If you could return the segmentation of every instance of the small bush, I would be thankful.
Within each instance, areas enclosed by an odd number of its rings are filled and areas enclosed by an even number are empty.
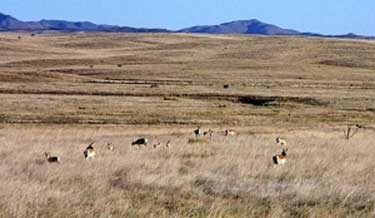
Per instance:
[[[168,101],[178,101],[178,98],[173,97],[169,97],[165,96],[163,99],[163,100]]]
[[[188,141],[189,144],[204,144],[209,142],[209,139],[207,138],[200,137],[202,138],[189,138]]]

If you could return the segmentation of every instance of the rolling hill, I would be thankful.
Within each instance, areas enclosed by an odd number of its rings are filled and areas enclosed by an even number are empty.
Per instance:
[[[219,25],[203,26],[196,26],[180,30],[180,32],[195,33],[200,33],[221,34],[250,34],[273,35],[296,35],[300,34],[297,30],[284,29],[274,25],[264,23],[260,21],[255,19],[250,20],[246,20],[236,21],[225,23]]]
[[[275,25],[262,22],[256,19],[234,21],[220,24],[218,25],[200,25],[186,28],[176,31],[174,31],[162,28],[139,28],[126,26],[108,25],[101,25],[86,21],[82,21],[76,22],[60,20],[47,20],[43,19],[39,21],[21,21],[7,14],[0,13],[0,31],[14,32],[15,31],[42,32],[48,31],[69,32],[116,32],[139,33],[158,33],[171,32],[192,33],[215,34],[245,34],[268,35],[291,35],[323,37],[345,38],[360,39],[375,39],[375,37],[357,35],[352,33],[341,35],[325,35],[317,33],[301,32],[291,29],[285,29]]]
[[[168,30],[164,29],[135,28],[133,27],[120,26],[110,25],[101,25],[95,24],[91,22],[86,21],[80,22],[73,22],[61,20],[46,20],[27,22],[21,21],[11,16],[0,13],[0,31],[51,31],[74,32],[80,31],[89,32],[168,32]]]

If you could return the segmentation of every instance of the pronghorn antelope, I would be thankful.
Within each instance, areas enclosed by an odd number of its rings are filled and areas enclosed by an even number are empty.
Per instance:
[[[107,148],[109,151],[113,151],[114,149],[114,147],[112,143],[107,143]]]
[[[161,144],[160,142],[159,142],[155,144],[154,143],[152,147],[155,148],[159,147]]]
[[[132,142],[132,146],[138,145],[140,147],[142,145],[147,146],[148,142],[148,139],[146,138],[138,138],[138,139]]]
[[[171,145],[171,143],[169,139],[166,143],[166,148],[169,148]]]
[[[47,152],[45,152],[45,154],[46,158],[49,163],[60,163],[60,157],[58,156],[49,156],[51,155]]]
[[[375,130],[375,127],[367,126],[360,124],[355,124],[354,126],[353,126],[348,125],[346,129],[345,131],[344,129],[344,133],[345,139],[349,140],[352,137],[357,133],[359,129],[368,130]]]
[[[198,137],[202,136],[203,133],[200,127],[198,125],[197,129],[196,129],[193,131],[196,137]]]
[[[204,136],[208,136],[210,140],[211,139],[213,138],[213,133],[214,133],[212,129],[208,129],[210,130],[204,132],[203,134]]]
[[[96,142],[92,142],[92,144],[91,142],[87,148],[86,148],[84,152],[83,151],[86,160],[93,159],[95,157],[96,153],[94,149],[93,144]]]
[[[230,136],[234,136],[239,134],[235,131],[236,130],[231,129],[225,129],[224,133],[226,137]]]
[[[286,163],[287,159],[287,153],[288,149],[283,149],[281,153],[282,154],[276,155],[275,154],[272,158],[275,165],[284,165]]]
[[[357,124],[353,126],[348,125],[346,130],[344,130],[344,133],[345,139],[349,140],[352,137],[356,134],[359,129],[364,129],[365,127],[363,125]]]
[[[287,144],[286,140],[279,137],[277,137],[276,140],[277,144],[281,146],[287,146]]]

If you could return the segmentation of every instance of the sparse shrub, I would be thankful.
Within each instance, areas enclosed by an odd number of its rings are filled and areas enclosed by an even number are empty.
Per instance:
[[[6,122],[7,120],[6,116],[4,114],[0,114],[0,124],[2,122]]]
[[[205,137],[204,138],[202,137],[200,138],[189,138],[188,141],[189,144],[204,144],[209,142],[209,139]]]
[[[200,177],[199,177],[195,179],[193,183],[193,186],[199,189],[205,194],[211,196],[215,196],[216,194],[214,190],[213,191],[214,181],[211,180],[206,178]]]
[[[178,101],[178,98],[165,96],[163,99],[166,101]]]
[[[151,84],[150,88],[159,88],[159,84]]]
[[[110,186],[114,188],[127,189],[129,188],[130,183],[128,180],[128,175],[129,169],[127,168],[122,168],[124,169],[120,169],[116,170],[113,174],[113,176],[110,180]]]
[[[179,175],[185,175],[189,173],[189,171],[187,167],[183,166],[179,168],[178,171]]]
[[[202,152],[188,152],[181,155],[181,158],[186,159],[196,158],[200,158],[204,159],[215,155],[215,153],[211,151],[204,151]]]
[[[121,68],[123,65],[121,64],[117,64],[117,67]]]
[[[223,87],[225,88],[223,89],[229,89],[230,87],[230,85],[229,84],[225,84]]]

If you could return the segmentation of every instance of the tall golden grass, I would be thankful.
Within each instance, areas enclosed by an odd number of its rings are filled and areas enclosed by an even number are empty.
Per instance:
[[[87,128],[62,126],[58,127],[26,126],[22,127],[8,125],[0,130],[0,217],[198,217],[374,217],[375,184],[373,131],[361,131],[350,140],[345,140],[341,131],[330,129],[319,130],[315,129],[295,131],[281,134],[289,141],[288,163],[284,166],[273,166],[271,156],[281,151],[273,140],[282,133],[267,133],[247,134],[246,131],[233,138],[226,138],[220,133],[213,140],[206,143],[187,143],[193,135],[190,131],[174,131],[166,127],[135,127],[131,130],[112,127]],[[149,137],[151,141],[172,141],[173,147],[153,149],[150,145],[145,148],[131,147],[129,143],[140,134]],[[95,140],[97,155],[94,160],[86,161],[82,153],[88,143]],[[46,162],[44,155],[45,150],[61,156],[61,164],[50,164]],[[115,152],[111,152],[106,149],[106,142],[112,142],[115,146]]]
[[[347,125],[359,124],[374,127],[375,113],[375,42],[363,40],[345,40],[302,37],[225,36],[180,34],[44,34],[32,37],[23,33],[21,41],[17,38],[20,34],[0,33],[0,217],[86,217],[192,217],[240,217],[374,217],[374,131],[362,129],[349,140],[345,140],[343,132]],[[285,137],[289,144],[288,162],[284,167],[274,166],[271,157],[281,151],[274,141],[277,136]],[[171,148],[131,147],[131,142],[137,137],[148,137],[151,144],[171,140]],[[215,139],[196,138],[191,131],[198,125],[215,130]],[[94,160],[86,161],[82,152],[91,141],[96,141],[97,155]],[[61,164],[47,164],[44,155],[45,151],[61,156]],[[225,138],[222,131],[226,128],[233,128],[240,131],[239,136]],[[106,142],[112,142],[115,147],[114,152],[107,151]]]

